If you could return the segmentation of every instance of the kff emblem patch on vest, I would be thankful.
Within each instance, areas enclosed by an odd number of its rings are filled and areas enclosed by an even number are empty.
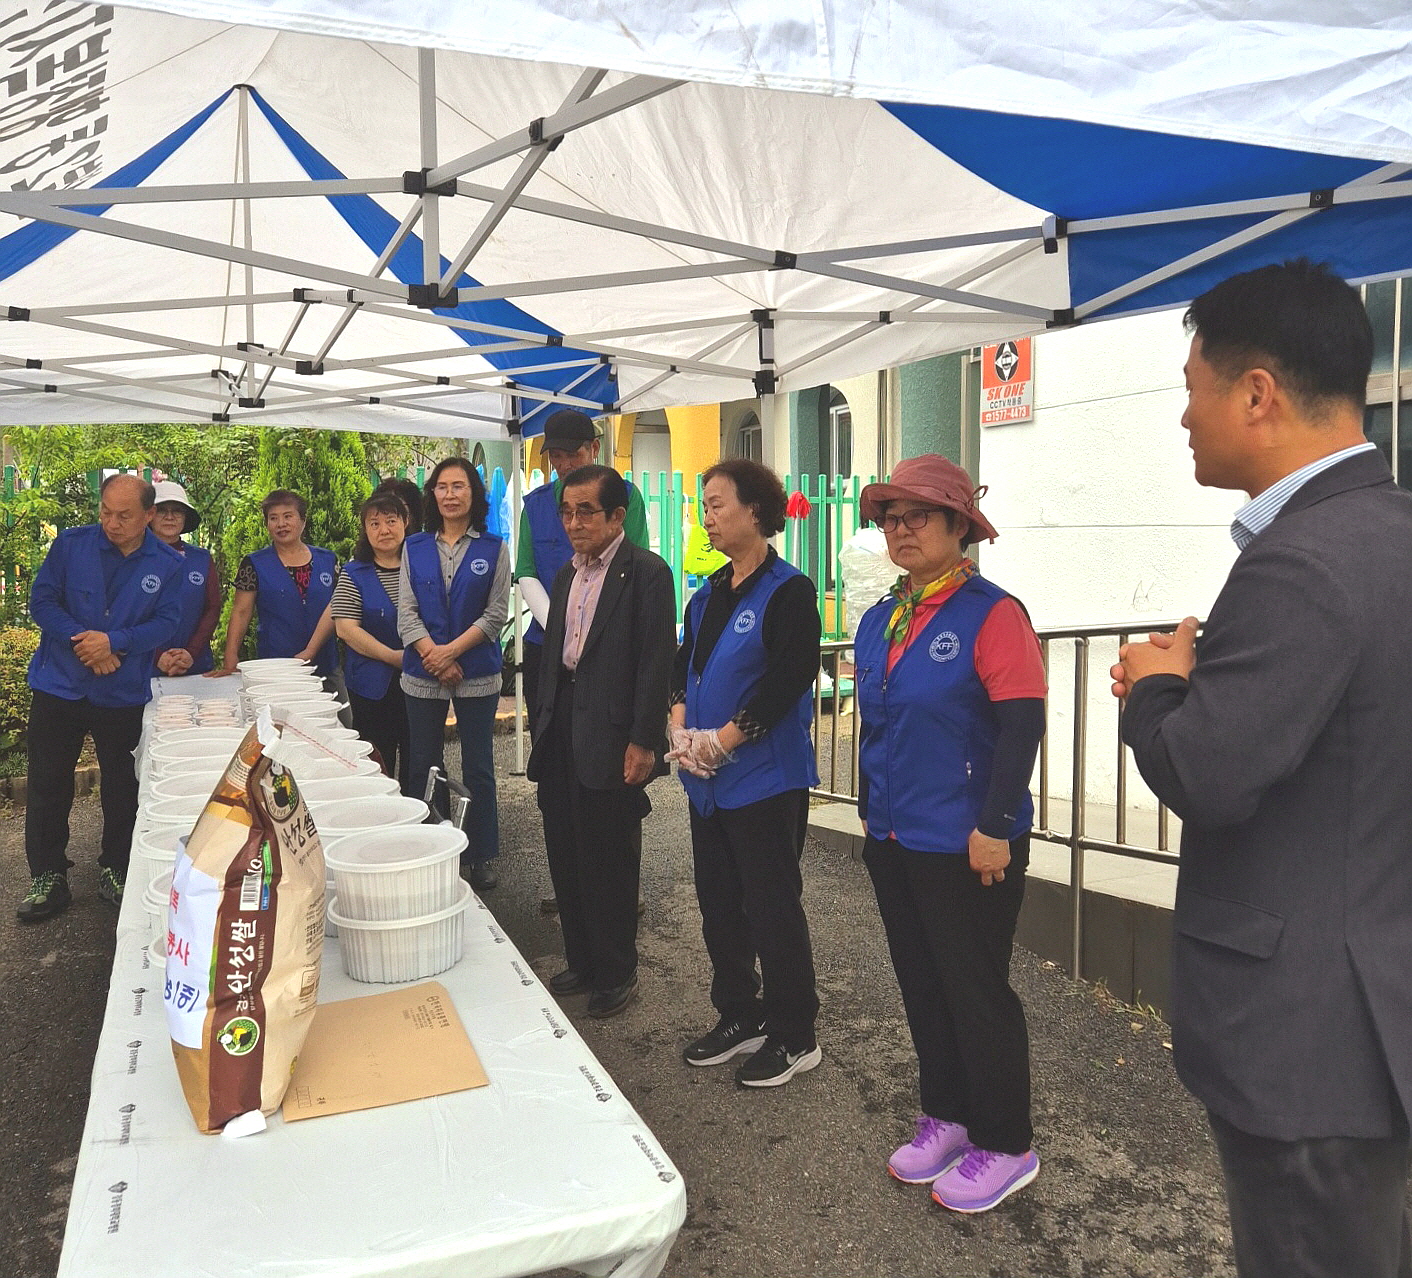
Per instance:
[[[739,614],[734,623],[735,633],[742,634],[748,633],[754,626],[756,622],[756,615],[753,610],[747,609]]]
[[[205,584],[205,574],[198,570],[193,570],[188,573],[188,579],[189,583],[195,586],[201,586]]]
[[[478,576],[483,576],[488,572],[490,566],[488,560],[482,558],[478,558],[471,561],[469,566],[472,573]]]
[[[154,594],[160,590],[162,582],[160,577],[155,574],[147,574],[141,580],[141,588],[145,593]]]
[[[937,662],[946,662],[955,658],[960,653],[960,642],[958,637],[955,633],[948,630],[937,635],[930,644],[928,651],[930,658]]]

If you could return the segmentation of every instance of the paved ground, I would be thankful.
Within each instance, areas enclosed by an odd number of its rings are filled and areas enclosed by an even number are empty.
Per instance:
[[[777,1275],[1128,1276],[1216,1278],[1233,1273],[1218,1171],[1200,1112],[1172,1075],[1164,1025],[1132,1013],[1026,954],[1016,955],[1015,978],[1029,1012],[1035,1079],[1035,1121],[1043,1169],[1037,1183],[989,1215],[963,1219],[933,1205],[924,1190],[898,1185],[883,1173],[884,1158],[909,1133],[917,1097],[906,1028],[864,870],[810,843],[805,874],[820,980],[822,1067],[776,1091],[736,1090],[727,1069],[692,1070],[679,1063],[679,1046],[715,1021],[706,996],[708,974],[693,893],[683,802],[674,781],[653,786],[654,812],[647,825],[641,998],[623,1017],[600,1025],[582,1016],[582,998],[565,1006],[622,1090],[635,1103],[685,1176],[690,1212],[666,1271],[673,1278],[772,1278]],[[38,1278],[55,1273],[109,968],[115,915],[95,899],[98,805],[87,798],[74,811],[75,906],[47,925],[22,928],[11,917],[24,875],[18,811],[0,817],[0,1053],[0,1161],[7,1192],[0,1196],[0,1276]],[[542,976],[557,970],[557,926],[536,908],[548,884],[531,788],[505,766],[502,790],[502,886],[488,899],[503,925]]]

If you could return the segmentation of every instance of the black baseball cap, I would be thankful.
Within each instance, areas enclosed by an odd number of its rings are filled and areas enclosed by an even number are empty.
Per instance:
[[[599,438],[592,419],[583,413],[572,409],[560,409],[551,414],[545,422],[543,450],[559,449],[567,451],[574,451]]]

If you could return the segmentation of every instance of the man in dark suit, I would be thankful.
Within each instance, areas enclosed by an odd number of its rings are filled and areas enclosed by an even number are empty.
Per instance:
[[[588,1015],[601,1018],[621,1013],[637,989],[637,907],[641,851],[641,820],[651,809],[644,787],[655,776],[665,774],[665,731],[671,670],[676,641],[674,592],[670,567],[661,558],[624,537],[628,495],[624,479],[611,468],[590,464],[565,476],[559,511],[575,554],[553,579],[527,777],[536,782],[551,876],[559,906],[567,967],[548,982],[557,995],[589,993]]]
[[[1127,696],[1122,731],[1148,784],[1184,821],[1175,913],[1172,1012],[1174,1060],[1183,1082],[1206,1105],[1224,1169],[1238,1268],[1243,1278],[1391,1278],[1412,1273],[1406,1213],[1412,1066],[1412,496],[1397,487],[1382,456],[1363,436],[1363,408],[1372,350],[1371,329],[1357,293],[1323,268],[1296,261],[1235,276],[1195,300],[1188,312],[1187,428],[1198,483],[1249,493],[1231,528],[1240,552],[1196,647],[1193,617],[1171,635],[1125,646],[1113,671],[1115,695]]]

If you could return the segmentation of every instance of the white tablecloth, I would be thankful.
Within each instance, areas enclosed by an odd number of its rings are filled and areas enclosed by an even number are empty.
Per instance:
[[[490,1086],[423,1101],[285,1124],[277,1115],[263,1134],[235,1140],[198,1133],[179,1088],[164,1019],[161,970],[150,964],[145,948],[149,932],[138,891],[127,891],[120,917],[112,977],[59,1270],[60,1278],[298,1278],[339,1275],[433,1278],[496,1278],[562,1267],[619,1278],[657,1275],[685,1218],[685,1189],[675,1167],[485,907],[474,899],[466,917],[466,953],[459,965],[435,978],[447,987],[490,1079]],[[343,973],[337,940],[329,940],[324,955],[321,1002],[349,998],[388,988],[355,983]]]

